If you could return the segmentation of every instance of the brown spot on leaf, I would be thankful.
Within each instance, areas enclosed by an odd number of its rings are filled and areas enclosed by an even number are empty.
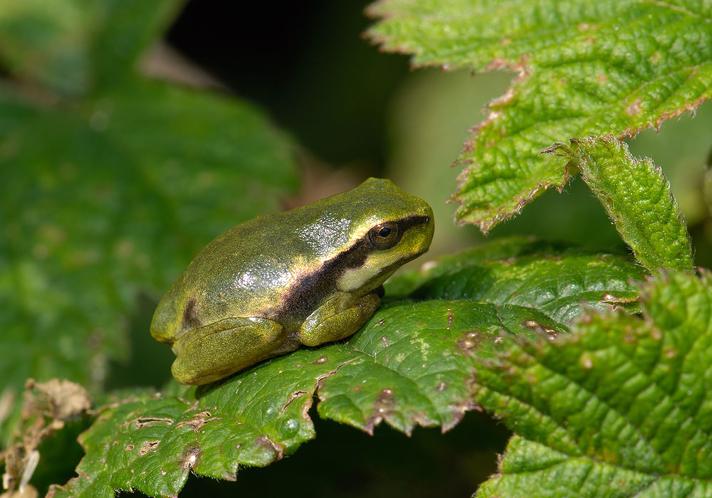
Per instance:
[[[479,411],[483,411],[482,407],[476,403],[471,399],[468,398],[460,402],[450,405],[452,413],[452,418],[443,423],[441,429],[442,433],[447,432],[456,426],[464,417],[467,412],[474,410]]]
[[[559,333],[555,330],[550,328],[545,328],[544,331],[547,335],[548,339],[553,341],[554,340],[557,338]]]
[[[466,385],[468,393],[466,397],[460,401],[451,405],[450,406],[452,418],[444,422],[441,429],[443,433],[447,432],[456,426],[463,418],[466,412],[474,410],[481,411],[483,410],[478,404],[474,402],[475,392],[477,387],[476,378],[476,372],[471,369],[466,381]]]
[[[318,390],[322,388],[323,384],[323,382],[337,373],[338,369],[347,364],[350,363],[350,360],[339,365],[337,368],[323,374],[318,377],[317,376],[316,389]]]
[[[198,461],[201,454],[200,446],[195,445],[193,446],[189,446],[183,455],[180,461],[181,467],[185,470],[189,470],[195,467]]]
[[[512,69],[513,64],[506,59],[497,57],[492,60],[488,65],[485,71],[494,71],[504,69]]]
[[[590,354],[591,353],[585,352],[581,355],[580,360],[580,362],[583,368],[589,370],[593,368],[593,359]]]
[[[154,451],[159,447],[160,441],[156,440],[152,440],[154,441],[144,441],[141,446],[139,450],[139,455],[142,456]]]
[[[608,304],[614,305],[619,304],[626,304],[633,303],[639,301],[639,297],[632,297],[616,296],[609,293],[605,293],[601,298],[601,302]]]
[[[284,454],[284,448],[279,444],[275,442],[267,436],[261,436],[257,438],[257,444],[262,447],[272,452],[275,460],[279,460],[283,458]]]
[[[134,422],[135,428],[140,429],[157,425],[171,425],[175,422],[172,418],[164,417],[138,417]]]
[[[297,390],[291,394],[286,402],[283,406],[280,412],[284,412],[289,405],[295,400],[305,395],[306,391],[301,390]]]
[[[629,105],[626,109],[626,113],[631,116],[634,116],[640,114],[641,110],[641,100],[638,98]]]
[[[221,477],[222,480],[229,481],[233,482],[237,480],[236,470],[233,472],[228,472],[224,473]]]
[[[458,340],[457,345],[460,350],[466,354],[471,355],[473,350],[477,348],[482,341],[483,337],[481,337],[479,332],[473,330],[465,332],[460,340]]]
[[[469,355],[476,345],[476,342],[469,339],[460,339],[457,344],[460,349],[465,353]]]
[[[124,449],[129,452],[133,450],[134,449],[134,445],[130,443],[126,445]]]
[[[522,325],[527,328],[537,333],[546,334],[548,339],[553,340],[558,336],[558,332],[552,328],[546,327],[534,320],[526,320]]]
[[[315,364],[322,364],[326,362],[328,360],[326,356],[322,356],[313,362]]]
[[[395,403],[393,390],[389,388],[383,388],[379,394],[374,404],[373,413],[366,421],[364,429],[369,435],[373,435],[373,429],[392,413],[394,409]]]
[[[446,390],[447,388],[447,384],[444,382],[442,381],[437,384],[436,389],[438,392],[442,392]]]
[[[175,428],[178,428],[186,426],[190,427],[193,431],[197,432],[208,422],[216,419],[216,417],[212,417],[210,412],[206,411],[202,411],[194,415],[191,419],[182,421],[177,424]]]
[[[452,326],[454,319],[454,314],[452,310],[453,309],[448,308],[447,311],[447,328],[449,331],[452,327]]]

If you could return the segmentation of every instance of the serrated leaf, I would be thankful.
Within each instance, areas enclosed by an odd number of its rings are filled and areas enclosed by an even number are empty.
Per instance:
[[[630,246],[637,259],[651,272],[663,269],[692,270],[693,265],[691,245],[685,222],[670,189],[670,185],[660,169],[649,159],[638,161],[631,156],[626,145],[618,140],[608,138],[575,140],[569,145],[557,146],[556,151],[565,156],[580,169],[583,179],[600,200],[611,218],[624,241]]]
[[[15,76],[44,85],[62,94],[80,95],[103,86],[115,86],[131,73],[132,66],[141,52],[161,31],[182,2],[181,0],[164,0],[148,2],[136,0],[40,0],[4,0],[0,12],[0,58]]]
[[[606,496],[615,497],[636,496],[703,497],[712,494],[712,402],[709,388],[712,353],[712,282],[709,271],[699,277],[686,273],[663,275],[642,287],[643,318],[620,314],[588,315],[570,334],[555,341],[512,342],[494,359],[483,364],[478,371],[477,401],[500,416],[516,432],[500,464],[500,472],[480,488],[477,497],[502,496]]]
[[[473,69],[479,71],[510,67],[520,74],[508,93],[491,104],[488,118],[479,126],[457,161],[464,168],[455,198],[460,202],[457,219],[478,224],[483,232],[512,215],[548,187],[563,188],[569,174],[562,159],[541,154],[542,150],[556,142],[594,135],[632,136],[643,128],[660,125],[664,120],[690,110],[712,95],[712,6],[709,1],[683,0],[674,2],[554,0],[495,3],[482,0],[384,0],[372,6],[371,13],[383,19],[369,32],[386,50],[413,53],[414,64]]]
[[[190,472],[218,478],[233,478],[238,466],[263,466],[294,452],[302,443],[316,436],[308,414],[314,395],[319,399],[318,412],[321,416],[371,432],[381,421],[408,434],[417,426],[440,426],[444,431],[454,426],[468,410],[474,409],[472,388],[478,362],[505,343],[510,335],[554,335],[567,329],[563,321],[574,314],[562,311],[570,305],[563,300],[539,310],[539,298],[531,294],[513,294],[509,300],[493,285],[477,291],[479,301],[466,297],[479,283],[472,281],[444,299],[393,301],[377,312],[366,326],[347,342],[316,349],[302,350],[267,362],[208,388],[185,389],[155,397],[139,396],[107,406],[93,427],[80,438],[87,454],[77,469],[79,477],[54,490],[55,496],[113,496],[114,490],[136,489],[150,495],[174,495],[181,489]],[[553,280],[541,289],[561,289],[585,283],[591,289],[581,289],[579,305],[596,304],[602,294],[629,296],[635,287],[627,280],[641,276],[638,267],[624,259],[561,253],[560,259],[574,258],[577,263],[554,268],[536,264],[537,258],[521,262],[511,256],[512,279],[524,273],[539,283],[546,273]],[[614,276],[603,271],[600,281],[581,279],[586,267],[600,268],[601,262],[617,269]],[[528,252],[523,243],[513,252],[536,254],[536,243],[530,244]],[[459,270],[452,268],[452,279],[471,268],[463,260]],[[508,279],[506,269],[498,272],[502,283]],[[505,250],[501,248],[481,253],[490,254]]]

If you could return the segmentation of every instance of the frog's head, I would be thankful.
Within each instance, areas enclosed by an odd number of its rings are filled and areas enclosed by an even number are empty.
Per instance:
[[[402,190],[389,180],[371,178],[352,190],[334,197],[334,208],[338,209],[335,204],[340,204],[344,211],[343,216],[349,216],[351,221],[348,232],[349,241],[344,250],[343,265],[337,281],[337,289],[346,292],[366,293],[378,287],[402,265],[427,251],[431,243],[434,231],[434,222],[432,209],[424,200]]]

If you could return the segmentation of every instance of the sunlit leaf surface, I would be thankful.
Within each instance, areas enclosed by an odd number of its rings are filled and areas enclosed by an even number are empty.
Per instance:
[[[368,33],[387,50],[412,54],[415,65],[435,65],[450,69],[465,68],[480,71],[504,68],[516,71],[519,75],[508,92],[490,105],[489,115],[476,129],[457,161],[464,168],[455,198],[459,201],[458,219],[477,224],[485,231],[514,214],[546,188],[563,187],[569,174],[561,157],[540,154],[542,150],[556,142],[596,135],[629,136],[693,108],[712,96],[712,4],[707,0],[650,1],[524,0],[503,2],[482,0],[384,0],[373,5],[369,12],[381,19]]]

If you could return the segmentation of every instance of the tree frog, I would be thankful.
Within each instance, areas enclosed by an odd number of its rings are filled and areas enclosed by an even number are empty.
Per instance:
[[[397,268],[427,251],[433,237],[434,225],[432,209],[425,201],[402,190],[389,180],[372,178],[353,189],[289,211],[258,217],[229,229],[202,249],[158,303],[151,324],[151,334],[156,340],[170,344],[176,357],[172,367],[173,376],[184,384],[204,384],[216,381],[271,357],[295,350],[302,345],[312,347],[343,339],[355,333],[373,314],[379,306],[383,290],[382,284]]]

